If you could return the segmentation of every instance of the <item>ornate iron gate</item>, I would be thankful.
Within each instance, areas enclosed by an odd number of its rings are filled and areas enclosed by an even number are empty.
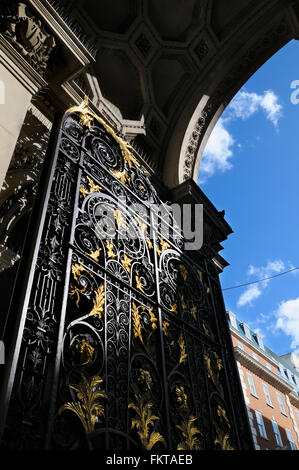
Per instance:
[[[86,102],[66,113],[62,120],[47,197],[29,285],[8,376],[5,399],[9,406],[2,446],[22,448],[52,448],[135,449],[159,450],[240,449],[251,448],[246,416],[238,381],[218,278],[213,262],[200,252],[190,254],[182,250],[184,241],[166,205],[161,199],[148,173],[134,156],[131,147],[103,121],[89,111]],[[114,227],[102,226],[106,214],[115,222]],[[164,213],[155,212],[151,204],[158,204]],[[163,226],[169,227],[169,237],[165,239]],[[136,213],[136,203],[146,208]]]

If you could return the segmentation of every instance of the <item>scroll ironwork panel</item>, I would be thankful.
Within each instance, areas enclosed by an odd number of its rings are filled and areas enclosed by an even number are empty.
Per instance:
[[[15,355],[15,373],[3,443],[4,447],[71,449],[75,448],[106,449],[189,450],[250,448],[241,397],[236,378],[218,277],[211,260],[199,251],[195,257],[184,251],[184,239],[167,204],[160,194],[149,173],[134,155],[133,149],[101,119],[89,111],[86,103],[73,108],[63,117],[52,171],[53,177],[45,207],[43,225],[32,276],[19,348]]]

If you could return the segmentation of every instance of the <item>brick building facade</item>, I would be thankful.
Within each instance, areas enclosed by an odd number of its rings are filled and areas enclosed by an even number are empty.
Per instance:
[[[247,409],[253,438],[256,450],[299,450],[299,379],[298,356],[292,353],[279,357],[270,349],[264,345],[261,337],[250,329],[248,325],[239,321],[233,312],[227,311],[234,350]]]

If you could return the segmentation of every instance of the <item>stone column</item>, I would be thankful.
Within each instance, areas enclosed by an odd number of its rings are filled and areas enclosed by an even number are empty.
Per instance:
[[[0,139],[1,143],[0,152],[0,187],[2,187],[3,183],[20,131],[29,105],[32,97],[31,93],[0,63],[0,84],[1,90],[0,113]]]

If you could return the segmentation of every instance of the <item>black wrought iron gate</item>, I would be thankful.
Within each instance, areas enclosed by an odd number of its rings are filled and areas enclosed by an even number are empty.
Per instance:
[[[7,408],[2,444],[4,448],[42,448],[141,449],[156,450],[243,449],[252,447],[229,336],[219,282],[212,261],[199,252],[191,257],[182,250],[184,241],[169,213],[144,167],[136,160],[130,147],[104,122],[87,110],[87,102],[65,114],[62,121],[43,215],[22,313],[7,373],[2,405]],[[168,239],[161,228],[164,222],[170,230]],[[157,203],[162,213],[154,212]]]

